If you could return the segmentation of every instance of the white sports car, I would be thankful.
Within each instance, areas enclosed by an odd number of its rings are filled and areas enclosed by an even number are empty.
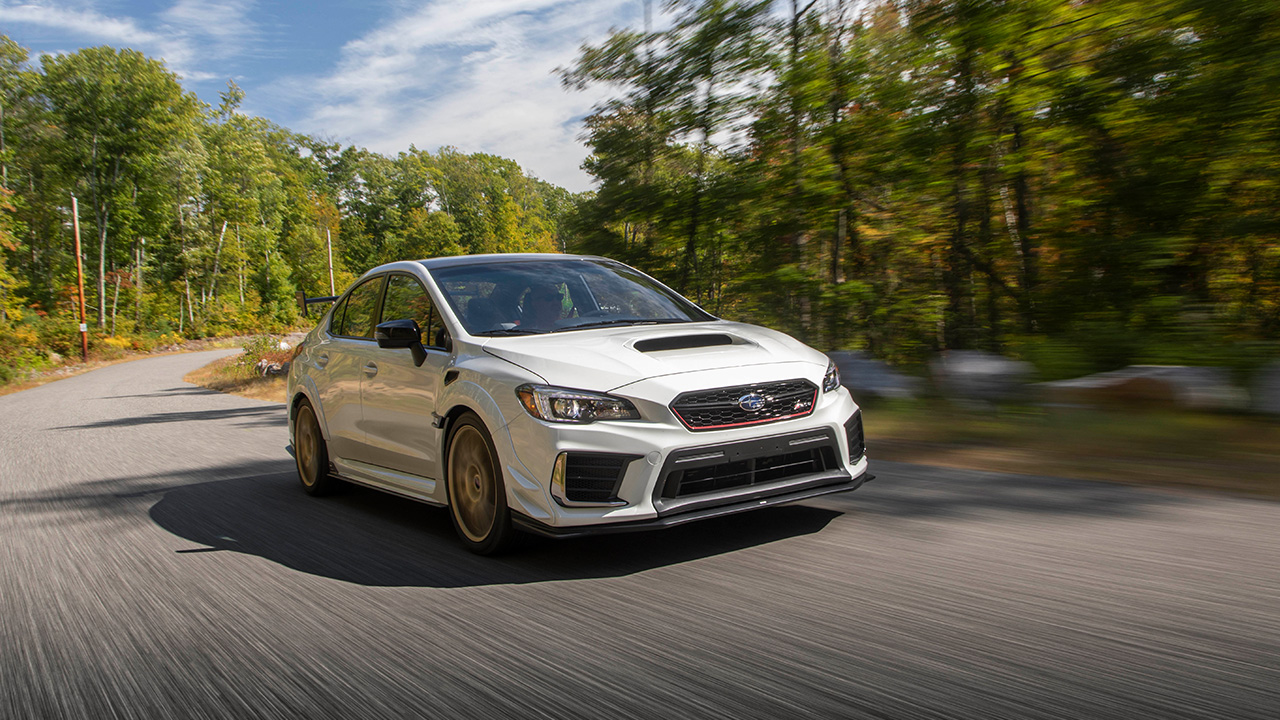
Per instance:
[[[621,263],[598,257],[545,254],[457,256],[374,267],[342,295],[296,350],[288,375],[290,432],[301,483],[310,494],[324,494],[346,481],[448,508],[457,533],[470,550],[487,555],[507,547],[517,529],[556,537],[657,528],[857,488],[868,478],[860,412],[827,357],[784,334],[760,327],[717,319],[655,280]]]

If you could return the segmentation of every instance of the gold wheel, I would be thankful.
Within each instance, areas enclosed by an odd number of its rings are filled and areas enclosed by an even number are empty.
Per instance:
[[[342,482],[329,473],[329,459],[326,445],[313,407],[305,399],[299,405],[295,419],[293,443],[294,454],[299,478],[307,493],[317,496],[326,495],[340,488]]]
[[[454,434],[450,446],[448,466],[448,476],[450,503],[453,514],[460,532],[473,543],[484,543],[492,533],[498,512],[498,484],[493,459],[486,439],[475,425],[462,423]]]
[[[296,420],[296,431],[295,454],[300,480],[308,488],[314,488],[318,482],[321,468],[320,449],[321,440],[318,427],[312,409],[304,404],[299,410]]]

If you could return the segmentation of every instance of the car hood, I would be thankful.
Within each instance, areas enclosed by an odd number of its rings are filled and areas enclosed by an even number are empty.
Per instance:
[[[483,346],[485,351],[536,374],[552,385],[601,392],[607,392],[647,379],[677,374],[800,361],[826,367],[827,359],[823,354],[782,333],[752,325],[722,321],[591,329],[532,336],[490,338]]]

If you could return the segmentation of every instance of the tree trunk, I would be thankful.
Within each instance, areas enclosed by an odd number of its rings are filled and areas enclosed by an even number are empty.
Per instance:
[[[238,272],[239,290],[239,303],[242,308],[244,304],[244,277],[245,259],[239,226],[237,226],[236,232],[237,248],[240,259]]]
[[[194,319],[187,258],[185,240],[185,225],[180,205],[177,209],[177,214],[179,225],[180,251],[180,255],[182,259],[182,274],[186,299],[187,313],[192,323],[194,323]],[[180,334],[181,332],[181,305],[180,303]]]
[[[1021,269],[1019,307],[1024,330],[1030,333],[1036,332],[1038,328],[1037,310],[1035,300],[1038,290],[1038,258],[1039,250],[1031,236],[1029,213],[1029,184],[1025,167],[1021,160],[1023,144],[1021,123],[1015,121],[1013,127],[1013,148],[1019,155],[1019,168],[1014,177],[1014,190],[1016,222],[1020,251]]]
[[[105,276],[107,239],[106,214],[104,210],[100,215],[99,234],[99,243],[98,292],[98,320],[97,324],[100,329],[105,329],[106,325],[105,306]]]
[[[705,173],[706,153],[710,140],[712,107],[714,100],[714,78],[708,80],[707,94],[702,113],[701,137],[698,147],[695,173],[693,179],[693,189],[690,200],[689,224],[681,269],[681,293],[688,294],[689,285],[697,275],[697,238],[701,218],[702,186]],[[701,301],[699,288],[695,295],[695,301]],[[714,67],[714,62],[710,61],[707,66]],[[708,72],[709,79],[712,73]]]
[[[216,248],[211,285],[209,296],[211,300],[216,299],[216,289],[219,270],[220,258],[220,254],[228,223],[224,220]]]
[[[4,128],[4,108],[2,98],[0,98],[0,158],[4,158],[5,145]],[[0,186],[8,189],[7,161],[0,161]]]
[[[145,248],[145,240],[140,238],[136,253],[135,290],[135,320],[136,330],[140,325],[140,311],[144,287],[143,268]]]
[[[116,334],[116,320],[119,296],[119,291],[121,283],[120,275],[118,271],[113,271],[115,275],[115,283],[112,307],[111,316],[111,329],[110,333],[113,338]]]
[[[973,326],[971,288],[971,266],[968,260],[967,236],[970,210],[966,177],[970,124],[974,122],[974,82],[972,74],[972,50],[968,47],[962,47],[956,63],[956,96],[948,134],[952,154],[951,181],[952,227],[942,276],[947,305],[944,317],[944,346],[948,349],[965,349],[970,347]]]

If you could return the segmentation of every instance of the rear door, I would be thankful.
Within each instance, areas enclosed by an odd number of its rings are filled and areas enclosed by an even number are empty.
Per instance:
[[[315,361],[325,376],[324,384],[317,383],[329,433],[329,444],[333,454],[341,458],[363,460],[367,456],[361,399],[361,383],[371,350],[377,348],[373,338],[373,328],[384,283],[384,276],[377,276],[364,281],[353,289],[335,310],[331,321],[329,337],[315,349]]]
[[[379,322],[401,319],[414,319],[420,327],[427,357],[421,367],[415,365],[411,351],[405,348],[372,348],[368,357],[377,370],[365,373],[362,380],[363,423],[369,463],[426,478],[439,478],[437,451],[440,430],[432,426],[432,417],[445,370],[451,362],[448,335],[443,328],[438,310],[420,281],[409,274],[396,273],[389,275]]]

